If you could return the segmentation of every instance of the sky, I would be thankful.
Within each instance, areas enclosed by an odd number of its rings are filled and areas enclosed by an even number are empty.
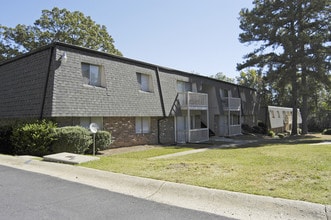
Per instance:
[[[80,11],[98,24],[106,26],[108,32],[115,41],[114,45],[125,57],[187,72],[208,76],[214,75],[221,72],[232,79],[240,75],[235,66],[244,61],[243,56],[253,50],[247,45],[241,44],[238,39],[239,35],[242,31],[239,27],[239,13],[242,8],[252,8],[252,0],[130,0],[15,0],[0,0],[0,4],[2,8],[0,15],[0,24],[9,27],[14,27],[18,24],[33,25],[34,21],[39,19],[44,9],[50,10],[54,7],[64,8],[70,11]]]

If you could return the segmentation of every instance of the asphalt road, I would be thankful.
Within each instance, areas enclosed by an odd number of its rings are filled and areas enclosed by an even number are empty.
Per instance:
[[[16,169],[4,166],[0,166],[0,219],[99,219],[133,219],[137,220],[142,219],[172,219],[170,220],[179,219],[183,220],[188,219],[192,220],[197,219],[222,219],[224,220],[229,218],[198,211],[171,206],[129,196],[81,184],[63,180],[54,177]]]

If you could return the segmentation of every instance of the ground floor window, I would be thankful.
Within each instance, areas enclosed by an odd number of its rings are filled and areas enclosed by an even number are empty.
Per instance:
[[[241,113],[230,113],[230,125],[239,125],[240,123],[240,116],[239,114]]]
[[[135,129],[137,134],[142,133],[150,133],[151,128],[150,127],[150,123],[151,125],[150,120],[151,122],[150,117],[136,117],[135,122]]]
[[[99,129],[103,129],[103,118],[101,117],[81,117],[80,120],[80,126],[84,127],[88,129],[89,129],[89,127],[91,123],[96,123],[98,125]]]

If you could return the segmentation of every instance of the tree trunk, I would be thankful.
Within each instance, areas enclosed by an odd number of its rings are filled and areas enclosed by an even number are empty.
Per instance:
[[[296,135],[298,135],[297,118],[297,108],[298,90],[298,86],[296,74],[296,68],[292,68],[292,103],[292,127],[291,136]]]
[[[308,134],[308,127],[307,123],[308,113],[308,95],[307,80],[306,69],[303,65],[302,72],[302,107],[301,111],[302,121],[302,134]]]

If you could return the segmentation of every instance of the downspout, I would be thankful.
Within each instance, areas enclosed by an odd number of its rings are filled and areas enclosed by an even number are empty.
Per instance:
[[[50,49],[50,52],[48,65],[46,79],[43,90],[43,97],[41,107],[40,115],[39,119],[42,120],[43,118],[44,111],[44,107],[46,99],[48,83],[51,69],[52,59],[53,59],[54,45],[52,45]]]
[[[160,79],[159,74],[159,67],[156,67],[156,71],[155,69],[157,82],[159,93],[161,105],[163,116],[163,117],[157,120],[158,137],[158,144],[161,144],[160,137],[160,121],[166,118],[166,114],[164,102],[162,91]]]
[[[242,116],[244,112],[243,109],[244,111],[242,103],[242,99],[240,91],[238,84],[237,86],[238,95],[240,99],[240,108],[239,119],[240,127],[240,131],[242,131],[241,128],[242,122],[241,119],[242,121]]]

